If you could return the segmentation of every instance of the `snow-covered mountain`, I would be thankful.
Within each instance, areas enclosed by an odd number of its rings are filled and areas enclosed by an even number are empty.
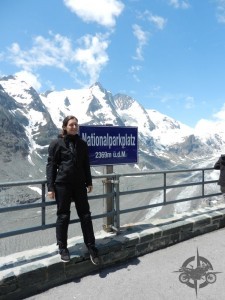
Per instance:
[[[1,131],[0,136],[1,142],[0,149],[1,173],[0,177],[1,181],[8,179],[27,179],[27,176],[34,179],[44,177],[47,148],[50,140],[56,137],[59,132],[64,117],[70,114],[75,115],[78,119],[80,124],[88,124],[103,125],[110,124],[115,125],[138,126],[139,140],[139,164],[134,167],[140,170],[151,169],[164,169],[180,167],[191,167],[199,161],[207,161],[207,157],[217,156],[224,148],[225,134],[222,129],[216,132],[210,131],[205,134],[197,133],[191,128],[173,119],[154,110],[147,110],[136,100],[126,95],[120,94],[114,95],[102,87],[100,83],[96,83],[89,88],[84,89],[57,91],[49,91],[43,94],[38,94],[33,87],[13,76],[0,78],[0,121]]]

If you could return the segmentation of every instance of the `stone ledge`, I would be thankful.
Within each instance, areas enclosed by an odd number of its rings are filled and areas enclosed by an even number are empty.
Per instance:
[[[122,227],[119,235],[102,232],[96,235],[96,243],[99,249],[99,253],[101,257],[101,266],[95,266],[91,264],[86,247],[84,245],[81,237],[70,239],[68,245],[71,255],[71,260],[68,264],[60,261],[56,245],[52,245],[33,250],[13,254],[6,257],[0,257],[0,300],[17,300],[25,298],[41,292],[52,287],[56,286],[97,271],[108,266],[166,247],[196,236],[202,234],[221,228],[225,226],[225,206],[221,204],[218,208],[208,208],[186,214],[182,214],[166,219],[144,221]]]

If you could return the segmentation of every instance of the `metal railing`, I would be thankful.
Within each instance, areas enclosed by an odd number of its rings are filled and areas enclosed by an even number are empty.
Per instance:
[[[221,195],[221,192],[216,192],[206,193],[206,187],[210,184],[215,184],[218,180],[207,180],[206,172],[212,172],[213,168],[205,168],[203,169],[175,170],[167,171],[139,172],[135,173],[117,174],[115,173],[93,176],[93,179],[98,180],[102,179],[102,184],[111,188],[105,189],[110,192],[89,196],[89,200],[104,199],[111,200],[110,211],[106,209],[103,213],[91,216],[94,219],[105,218],[110,221],[110,228],[118,232],[120,228],[120,218],[122,213],[123,214],[148,209],[160,206],[171,205],[180,202],[209,198]],[[2,189],[20,186],[24,186],[41,185],[41,201],[37,203],[31,203],[0,208],[0,213],[4,213],[35,208],[41,208],[41,225],[0,233],[0,238],[3,238],[20,234],[37,231],[50,228],[55,227],[55,223],[46,224],[46,207],[55,205],[55,201],[46,201],[46,180],[32,180],[26,181],[4,183],[0,183],[0,192]],[[161,202],[129,208],[120,209],[121,199],[122,196],[133,194],[150,192],[154,192],[157,191],[162,191],[162,200]],[[127,190],[125,191],[120,191],[121,178],[142,178],[146,176],[162,176],[162,184],[159,186]],[[201,190],[200,194],[190,197],[186,197],[178,199],[168,199],[168,191],[180,188],[193,187],[196,186],[200,186]],[[175,174],[183,174],[179,180],[182,183],[174,184],[169,184],[169,175],[173,175]],[[79,222],[79,219],[72,219],[69,223],[75,223]],[[216,190],[220,190],[217,187]],[[174,182],[174,177],[172,181]]]

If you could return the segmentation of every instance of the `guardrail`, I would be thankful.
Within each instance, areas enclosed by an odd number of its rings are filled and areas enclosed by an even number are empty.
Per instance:
[[[92,178],[98,180],[102,179],[103,186],[106,186],[107,193],[105,193],[89,196],[89,200],[101,199],[103,198],[107,200],[107,205],[106,210],[104,213],[92,216],[93,219],[104,218],[106,222],[105,227],[106,230],[114,230],[118,232],[120,229],[120,218],[121,214],[162,206],[174,204],[179,202],[190,201],[206,198],[210,199],[212,197],[221,195],[221,192],[206,192],[206,188],[208,185],[217,183],[217,180],[207,180],[207,177],[211,179],[210,173],[215,169],[211,168],[205,168],[203,169],[175,170],[165,171],[142,172],[121,174],[114,173],[94,176]],[[16,182],[0,183],[0,190],[3,188],[8,188],[16,186],[24,186],[41,185],[41,202],[37,203],[32,203],[0,208],[0,213],[4,213],[41,207],[41,225],[7,232],[0,233],[0,238],[3,238],[20,234],[37,231],[50,228],[55,227],[55,223],[46,224],[46,207],[55,205],[55,201],[46,201],[46,180],[32,180],[28,181],[20,181]],[[151,192],[153,191],[161,191],[163,194],[162,201],[157,203],[123,209],[120,209],[121,197],[130,194]],[[145,176],[161,176],[162,184],[159,186],[128,190],[126,191],[120,191],[120,182],[121,178],[135,177],[142,178]],[[193,187],[196,186],[201,186],[201,194],[190,197],[186,197],[178,199],[172,199],[168,200],[168,190],[171,190],[179,188]],[[169,175],[173,175],[181,174],[179,180],[182,183],[176,184],[169,184],[169,181],[174,182],[175,179],[168,179]],[[79,222],[79,219],[74,219],[69,222],[71,223],[75,223]],[[205,172],[209,172],[208,176]]]

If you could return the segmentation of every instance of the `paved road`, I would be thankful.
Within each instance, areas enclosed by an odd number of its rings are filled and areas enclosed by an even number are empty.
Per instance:
[[[206,234],[155,252],[131,260],[125,263],[111,267],[61,286],[53,288],[45,292],[26,299],[35,300],[91,300],[95,299],[102,300],[144,300],[148,299],[157,300],[225,300],[225,229],[221,229],[210,233]],[[190,264],[196,269],[197,263],[197,250],[200,257],[200,263],[208,261],[213,266],[213,271],[222,272],[217,274],[216,281],[201,288],[198,286],[207,283],[205,279],[197,280],[197,288],[187,286],[179,281],[180,272],[173,272],[178,270],[187,259],[192,257]],[[190,284],[194,284],[194,280],[190,280]]]

